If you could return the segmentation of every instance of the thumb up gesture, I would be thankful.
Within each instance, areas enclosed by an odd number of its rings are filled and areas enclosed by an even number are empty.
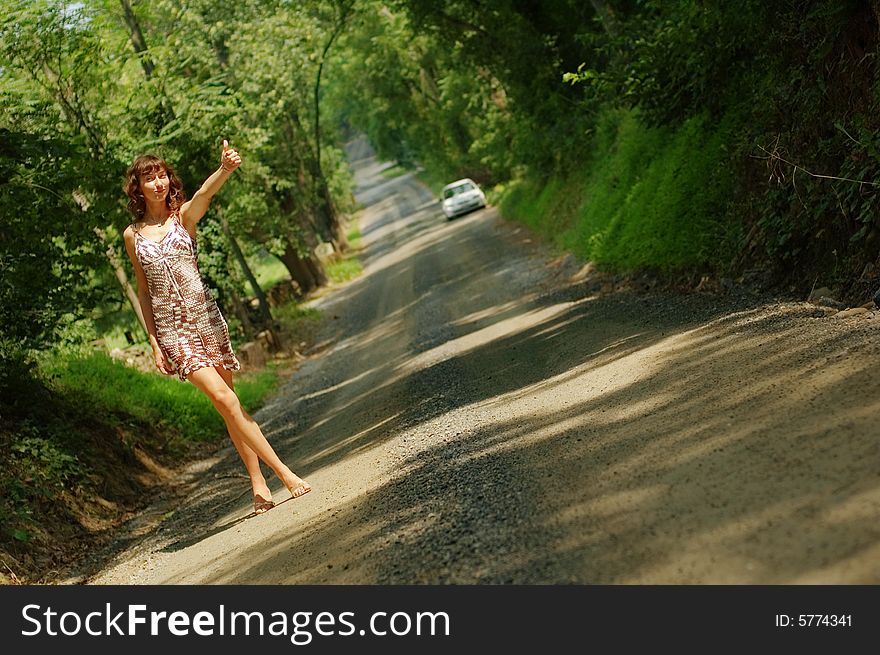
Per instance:
[[[221,153],[221,167],[224,171],[231,172],[240,166],[241,162],[241,158],[237,151],[229,146],[228,142],[225,138],[223,141]]]

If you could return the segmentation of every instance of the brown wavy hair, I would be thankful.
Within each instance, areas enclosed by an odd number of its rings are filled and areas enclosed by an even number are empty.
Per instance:
[[[166,197],[166,206],[172,211],[179,209],[186,200],[182,181],[173,168],[161,157],[151,154],[146,154],[137,157],[127,171],[124,190],[128,197],[128,208],[137,222],[143,220],[146,209],[146,205],[144,197],[140,190],[140,180],[142,176],[155,171],[163,169],[167,172],[169,183],[169,191]]]

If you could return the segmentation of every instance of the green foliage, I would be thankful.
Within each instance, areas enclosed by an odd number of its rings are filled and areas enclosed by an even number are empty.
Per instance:
[[[319,311],[310,307],[305,307],[296,303],[288,303],[279,307],[278,312],[279,319],[284,323],[291,327],[297,322],[301,321],[316,324],[320,321],[321,315]]]
[[[112,452],[122,447],[127,453],[161,434],[165,447],[178,451],[188,442],[223,439],[227,435],[222,419],[205,396],[192,385],[173,378],[142,372],[84,348],[72,346],[50,356],[43,354],[39,378],[27,377],[15,396],[4,398],[4,421],[0,429],[0,464],[5,472],[0,478],[0,545],[7,540],[27,542],[53,504],[58,504],[65,492],[86,493],[107,476],[119,471],[99,468],[114,464]],[[253,412],[278,385],[278,373],[272,366],[261,371],[236,376],[236,391],[243,405]],[[109,433],[114,443],[105,442]]]
[[[267,289],[281,281],[286,279],[290,279],[289,273],[284,265],[279,259],[268,253],[262,253],[252,258],[253,259],[252,269],[258,282],[262,288]]]
[[[85,478],[86,470],[76,456],[69,453],[65,448],[70,448],[69,439],[65,439],[62,432],[54,432],[47,435],[45,428],[24,423],[14,434],[0,435],[0,441],[4,441],[4,474],[0,479],[0,540],[11,537],[18,541],[26,542],[31,538],[27,526],[33,514],[33,503],[37,498],[50,502],[55,500],[64,488],[77,485]]]
[[[34,425],[22,427],[15,436],[10,447],[12,467],[30,472],[28,483],[37,493],[50,496],[52,487],[63,486],[67,483],[82,478],[84,471],[76,456],[69,454],[60,448],[59,445],[48,439]]]
[[[200,225],[199,254],[201,271],[229,316],[235,297],[250,293],[218,223],[221,210],[246,251],[258,246],[279,253],[289,244],[304,253],[326,236],[335,213],[353,210],[350,173],[331,130],[324,136],[318,168],[313,86],[322,54],[343,2],[265,3],[247,0],[231,7],[213,0],[195,0],[184,7],[172,0],[130,4],[133,14],[125,18],[123,4],[107,0],[67,3],[49,1],[0,0],[0,385],[0,392],[15,388],[28,373],[29,350],[50,348],[62,339],[56,330],[62,315],[74,315],[116,335],[132,326],[129,308],[105,253],[109,246],[134,279],[119,235],[130,219],[120,187],[126,166],[135,156],[150,151],[165,157],[178,169],[190,197],[217,165],[220,141],[225,137],[242,152],[245,164],[213,202],[212,210]],[[138,24],[144,42],[136,47],[130,21]],[[221,8],[225,20],[215,20]]]
[[[221,438],[225,435],[225,427],[221,417],[205,395],[191,384],[182,382],[175,377],[143,372],[114,360],[103,354],[83,352],[46,360],[43,365],[44,374],[50,379],[52,390],[81,407],[88,407],[100,412],[110,420],[125,421],[134,420],[189,441],[200,441]],[[236,389],[243,406],[254,410],[277,381],[277,375],[271,368],[256,374],[237,375]]]
[[[346,237],[353,250],[358,250],[361,246],[361,234],[359,220],[353,220],[350,224]]]
[[[219,220],[214,213],[200,220],[197,240],[199,269],[202,277],[217,300],[224,315],[232,319],[233,295],[247,296],[247,288],[244,276],[234,258],[227,238],[223,233]]]
[[[277,387],[280,381],[279,373],[272,364],[260,370],[237,376],[236,381],[236,392],[243,407],[252,412],[257,410],[263,402]]]
[[[172,434],[182,434],[188,439],[201,440],[215,438],[223,433],[223,421],[204,394],[191,384],[183,384],[177,378],[144,373],[113,360],[102,354],[94,354],[66,359],[50,366],[46,373],[52,378],[52,390],[83,407],[102,408],[108,417],[121,421],[131,417],[141,423],[153,425]]]
[[[360,262],[356,257],[346,257],[338,261],[333,262],[327,266],[327,273],[331,280],[336,283],[341,283],[353,279],[358,276],[363,272],[363,267]]]
[[[579,256],[618,270],[646,268],[669,271],[693,268],[723,269],[732,258],[736,229],[727,209],[733,183],[726,145],[736,124],[730,118],[715,126],[702,116],[690,119],[678,128],[651,128],[644,125],[633,110],[608,110],[600,113],[591,160],[579,171],[564,178],[554,178],[545,184],[521,180],[504,194],[501,206],[505,215],[518,218]]]
[[[811,278],[820,273],[846,286],[875,260],[880,241],[877,143],[880,132],[877,3],[823,0],[785,4],[748,0],[738,3],[710,3],[610,0],[586,3],[563,0],[545,3],[398,0],[362,23],[345,41],[347,51],[332,104],[341,118],[368,132],[383,157],[426,169],[419,177],[434,184],[464,174],[504,189],[504,207],[576,252],[622,268],[649,266],[670,270],[698,265],[740,274],[745,268],[776,269],[780,277]],[[620,129],[609,142],[607,122],[613,107],[634,111]]]
[[[417,163],[445,178],[467,176],[483,181],[504,174],[510,163],[508,127],[510,123],[504,92],[497,78],[488,70],[475,65],[464,57],[459,47],[447,48],[428,35],[414,35],[406,15],[386,10],[364,13],[356,28],[342,38],[340,51],[332,62],[333,78],[327,82],[327,102],[337,120],[366,132],[381,157],[411,168]]]
[[[880,161],[877,146],[880,135],[877,53],[877,16],[866,3],[815,2],[796,15],[784,15],[778,23],[775,39],[783,49],[784,55],[772,61],[766,85],[766,104],[774,110],[751,121],[752,152],[769,159],[753,202],[743,204],[759,228],[747,254],[752,257],[773,261],[778,269],[803,271],[805,279],[819,275],[863,295],[867,290],[859,279],[866,264],[875,262],[880,241],[877,220],[880,199],[874,184],[880,175]],[[812,177],[810,173],[846,178],[840,180]]]
[[[745,0],[735,3],[721,3],[712,7],[683,0],[658,2],[651,0],[628,20],[625,32],[616,40],[622,54],[597,78],[605,82],[611,80],[625,101],[640,108],[642,120],[652,125],[674,125],[691,116],[709,114],[717,118],[755,89],[748,84],[752,71],[766,65],[766,43],[773,28],[775,16],[771,4],[757,0]]]
[[[12,343],[24,349],[43,346],[55,339],[54,327],[62,313],[78,311],[85,305],[98,299],[100,293],[92,286],[93,279],[82,272],[102,261],[98,240],[74,199],[73,191],[88,193],[90,188],[82,186],[91,174],[101,174],[95,166],[77,167],[83,148],[53,138],[14,132],[0,127],[0,212],[3,217],[0,247],[0,333],[4,342],[2,352],[10,352]]]

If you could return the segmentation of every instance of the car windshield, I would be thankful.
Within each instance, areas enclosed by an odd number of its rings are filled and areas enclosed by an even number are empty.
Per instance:
[[[472,190],[476,187],[472,183],[468,182],[464,182],[444,190],[444,199],[450,198],[456,195]]]

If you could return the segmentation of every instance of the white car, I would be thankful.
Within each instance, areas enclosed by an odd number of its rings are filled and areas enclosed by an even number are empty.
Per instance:
[[[486,199],[485,195],[476,183],[467,177],[446,185],[442,191],[442,209],[447,219],[451,220],[457,216],[478,208],[486,207]]]

